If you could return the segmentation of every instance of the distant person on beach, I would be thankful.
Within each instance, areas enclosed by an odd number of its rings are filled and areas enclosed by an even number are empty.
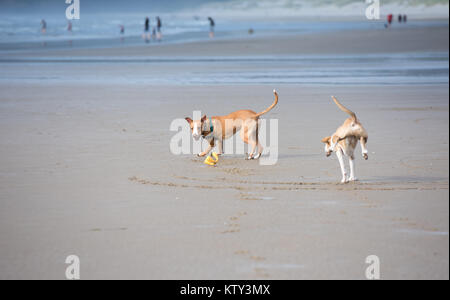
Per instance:
[[[156,40],[157,36],[156,29],[157,28],[153,27],[152,30],[151,38],[154,40]]]
[[[162,24],[161,20],[158,15],[156,18],[157,25],[156,23],[157,39],[159,41],[160,41],[162,37],[161,30]]]
[[[215,24],[214,20],[210,17],[208,17],[209,23],[210,21],[210,26],[209,37],[212,38],[214,37],[214,30]]]
[[[391,14],[390,13],[387,17],[388,24],[391,25],[393,20],[393,15]]]
[[[407,21],[407,17],[406,13],[403,17],[403,22],[406,23]]]
[[[67,30],[69,34],[72,34],[72,25],[71,21],[68,21],[68,23]],[[69,39],[68,41],[68,45],[71,46],[72,46],[72,39]]]
[[[120,31],[120,41],[123,42],[124,40],[124,34],[125,28],[123,24],[121,24],[119,25]]]
[[[150,21],[148,17],[147,16],[145,20],[144,31],[143,38],[144,38],[146,42],[148,42],[150,38],[150,31],[149,33],[150,25]]]
[[[45,20],[43,18],[40,23],[41,27],[41,32],[42,34],[46,34],[46,29],[47,25]]]
[[[149,31],[149,23],[150,21],[148,17],[147,16],[145,20],[144,31],[147,32]]]
[[[386,28],[389,28],[391,25],[393,20],[393,16],[392,14],[388,14],[387,17],[387,23],[385,25]]]
[[[398,16],[398,22],[401,23],[402,23],[402,16],[400,13]]]

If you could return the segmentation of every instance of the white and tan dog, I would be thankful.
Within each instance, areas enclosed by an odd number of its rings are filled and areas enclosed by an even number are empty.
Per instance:
[[[336,131],[333,135],[323,138],[322,141],[325,145],[326,157],[330,156],[333,151],[335,151],[340,164],[342,175],[341,183],[345,183],[356,180],[355,173],[354,151],[359,140],[361,144],[363,159],[368,160],[368,152],[366,146],[368,138],[367,132],[357,118],[355,113],[349,110],[345,107],[333,96],[332,99],[341,110],[349,114],[350,118],[346,119],[344,123]],[[347,177],[347,174],[343,157],[344,155],[349,158],[350,172],[350,177]]]
[[[204,156],[208,154],[215,145],[215,141],[217,141],[219,150],[218,151],[219,155],[223,154],[223,141],[232,136],[238,131],[240,130],[240,137],[245,143],[251,146],[251,150],[246,159],[258,159],[261,155],[263,148],[259,142],[258,135],[258,120],[260,116],[268,112],[275,107],[278,102],[278,94],[274,89],[275,100],[267,109],[259,113],[256,113],[251,110],[239,110],[224,116],[214,116],[209,118],[205,115],[199,120],[195,120],[195,121],[188,117],[184,119],[189,123],[193,137],[197,140],[202,137],[209,141],[209,146],[205,151],[198,154],[198,156]],[[258,153],[255,157],[255,151],[258,147]]]

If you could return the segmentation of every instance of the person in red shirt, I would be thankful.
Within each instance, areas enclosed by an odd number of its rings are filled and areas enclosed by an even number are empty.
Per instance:
[[[387,23],[384,24],[385,29],[386,28],[389,28],[391,25],[393,19],[393,15],[392,14],[388,14],[390,15],[387,15]]]

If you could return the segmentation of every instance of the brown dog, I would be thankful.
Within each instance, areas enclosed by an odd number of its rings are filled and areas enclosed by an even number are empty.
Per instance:
[[[219,155],[223,153],[223,140],[233,136],[236,132],[240,130],[240,136],[243,141],[251,146],[251,151],[245,159],[258,159],[261,155],[263,148],[259,142],[258,137],[258,120],[260,116],[268,112],[275,107],[278,102],[278,93],[274,90],[275,101],[267,109],[259,113],[256,113],[251,110],[239,110],[224,116],[214,116],[208,119],[205,114],[200,120],[193,121],[189,116],[184,119],[189,123],[193,137],[197,140],[202,137],[209,141],[209,146],[205,151],[198,154],[198,156],[204,156],[209,153],[214,146],[217,139],[219,151]],[[255,157],[254,155],[257,146],[258,150],[258,154]]]
[[[333,135],[323,138],[322,141],[325,145],[326,157],[330,156],[333,151],[335,151],[339,161],[342,173],[342,178],[341,182],[344,183],[356,180],[355,174],[354,151],[359,140],[361,144],[362,154],[366,161],[368,158],[368,152],[366,146],[368,138],[367,132],[357,118],[355,113],[344,107],[333,95],[332,99],[341,110],[349,114],[350,118],[346,119],[343,124],[336,131]],[[348,179],[343,158],[344,155],[349,158],[350,172],[350,176]]]

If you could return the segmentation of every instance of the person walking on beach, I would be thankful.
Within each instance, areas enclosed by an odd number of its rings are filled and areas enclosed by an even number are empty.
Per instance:
[[[45,20],[43,18],[40,23],[41,27],[41,32],[42,34],[46,34],[46,29],[47,25]]]
[[[144,27],[144,32],[143,37],[145,40],[145,42],[148,42],[150,39],[150,31],[149,33],[150,25],[150,21],[148,17],[146,17]]]
[[[157,39],[159,41],[161,41],[162,36],[161,31],[162,24],[161,20],[158,15],[156,18],[157,25],[156,23]]]
[[[156,41],[157,36],[156,29],[154,26],[152,29],[151,39],[155,40]]]
[[[145,26],[144,24],[145,29],[144,27],[145,32],[148,32],[149,30],[149,23],[150,21],[148,17],[146,17],[145,22]]]
[[[70,35],[72,34],[72,25],[71,21],[68,21],[67,30]],[[71,37],[68,41],[68,45],[71,46],[72,46],[72,41]]]
[[[215,24],[214,20],[210,17],[208,17],[209,23],[210,21],[210,26],[209,37],[212,38],[214,37],[214,30]]]
[[[406,23],[407,21],[407,15],[405,15],[407,14],[403,15],[403,22]]]
[[[398,22],[401,23],[402,23],[402,16],[400,13],[398,16]]]
[[[388,14],[387,17],[387,23],[385,25],[386,28],[389,28],[391,26],[393,18],[393,15],[392,14]]]
[[[121,24],[119,25],[120,31],[120,41],[123,42],[124,40],[124,34],[125,28],[123,24]]]

